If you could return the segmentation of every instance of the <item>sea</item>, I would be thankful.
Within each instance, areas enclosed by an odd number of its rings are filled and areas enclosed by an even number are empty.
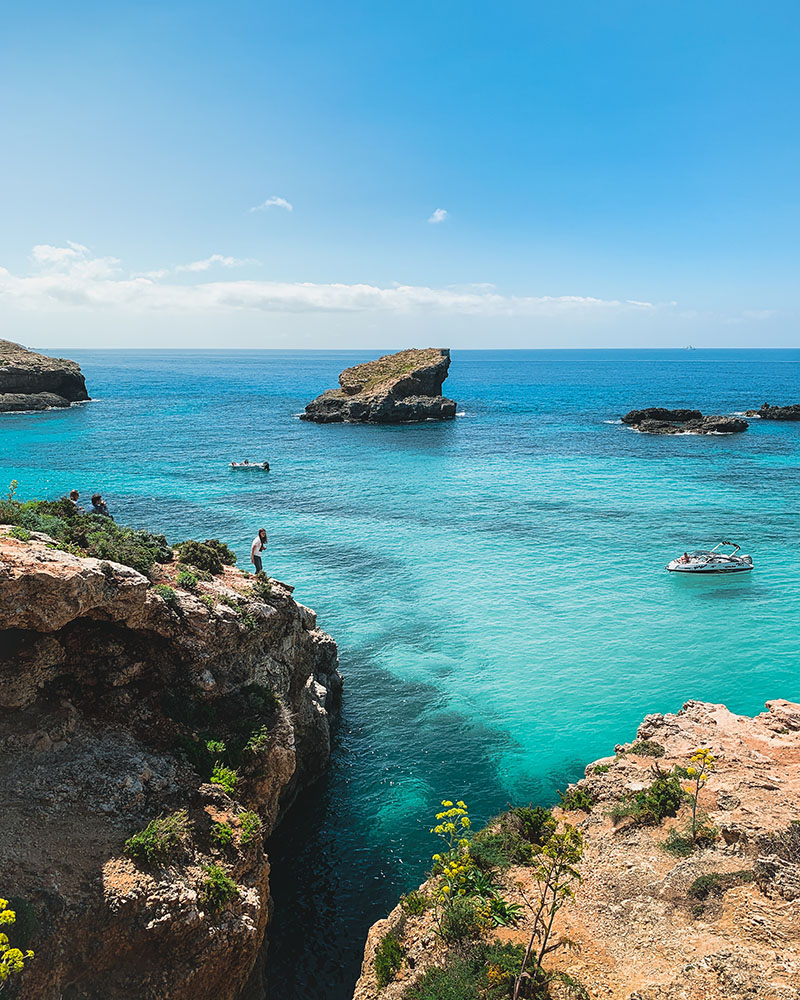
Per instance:
[[[729,436],[645,436],[619,423],[621,413],[644,406],[697,407],[708,413],[732,413],[770,403],[800,402],[800,350],[454,351],[445,392],[459,403],[455,421],[401,426],[315,425],[297,419],[307,401],[334,384],[341,369],[385,352],[59,350],[82,365],[93,401],[64,411],[0,416],[0,487],[16,478],[22,499],[102,492],[118,521],[166,533],[170,539],[218,537],[232,544],[244,568],[256,529],[267,528],[267,573],[290,584],[338,642],[345,698],[329,774],[293,808],[269,843],[275,911],[268,952],[270,991],[284,1000],[350,1000],[368,928],[424,877],[436,846],[429,830],[441,799],[464,798],[477,824],[514,802],[548,804],[593,761],[633,737],[645,714],[676,711],[691,698],[726,704],[733,712],[757,714],[769,698],[800,699],[800,424],[751,420],[747,432]],[[754,559],[752,574],[688,579],[665,572],[665,563],[687,549],[710,547],[723,540],[737,541]],[[229,461],[270,462],[270,471],[229,469]]]

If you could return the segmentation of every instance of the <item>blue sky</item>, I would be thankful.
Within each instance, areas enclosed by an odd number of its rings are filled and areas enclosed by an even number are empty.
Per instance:
[[[0,44],[0,81],[4,99],[0,196],[0,320],[4,336],[39,345],[241,346],[386,347],[433,343],[462,347],[647,346],[796,346],[798,319],[800,6],[796,2],[563,0],[559,3],[341,2],[31,3],[6,8]]]

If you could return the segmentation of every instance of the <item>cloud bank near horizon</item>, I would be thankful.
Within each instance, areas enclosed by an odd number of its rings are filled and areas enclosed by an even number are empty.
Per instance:
[[[45,244],[35,246],[31,252],[32,271],[28,274],[15,274],[0,265],[0,302],[26,310],[49,310],[60,308],[141,312],[153,310],[178,313],[247,311],[296,313],[343,312],[443,312],[459,315],[512,316],[606,315],[617,313],[648,312],[676,305],[633,300],[606,299],[583,295],[504,295],[491,284],[433,287],[396,283],[386,287],[362,283],[279,282],[262,279],[206,280],[206,273],[217,267],[227,269],[258,263],[215,253],[201,260],[145,272],[127,272],[118,257],[97,257],[84,245],[69,241],[64,248]],[[199,279],[190,283],[174,279],[178,276]]]

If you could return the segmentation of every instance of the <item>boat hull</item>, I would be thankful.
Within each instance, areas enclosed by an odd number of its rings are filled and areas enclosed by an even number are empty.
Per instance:
[[[711,574],[726,574],[742,572],[748,572],[754,569],[752,565],[721,566],[703,567],[693,567],[685,565],[674,566],[670,563],[666,568],[671,572],[697,575],[702,574],[706,575]]]

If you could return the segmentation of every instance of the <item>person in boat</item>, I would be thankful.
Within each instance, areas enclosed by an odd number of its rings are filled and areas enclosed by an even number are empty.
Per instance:
[[[250,554],[251,562],[254,566],[254,573],[257,575],[263,572],[263,566],[261,554],[266,548],[267,544],[267,534],[265,528],[260,528],[251,545],[251,552]]]
[[[683,564],[687,564],[691,561],[689,556],[687,552],[683,552],[685,553],[681,556],[679,561]]]
[[[81,514],[84,513],[84,509],[79,503],[79,499],[80,495],[78,490],[72,489],[67,497],[71,503],[75,513]]]
[[[91,513],[111,518],[109,510],[105,502],[100,494],[94,494],[91,499],[92,505]]]
[[[249,459],[245,459],[242,464],[247,465],[249,465]]]
[[[265,461],[262,464],[262,468],[266,471],[270,470],[269,462]]]

